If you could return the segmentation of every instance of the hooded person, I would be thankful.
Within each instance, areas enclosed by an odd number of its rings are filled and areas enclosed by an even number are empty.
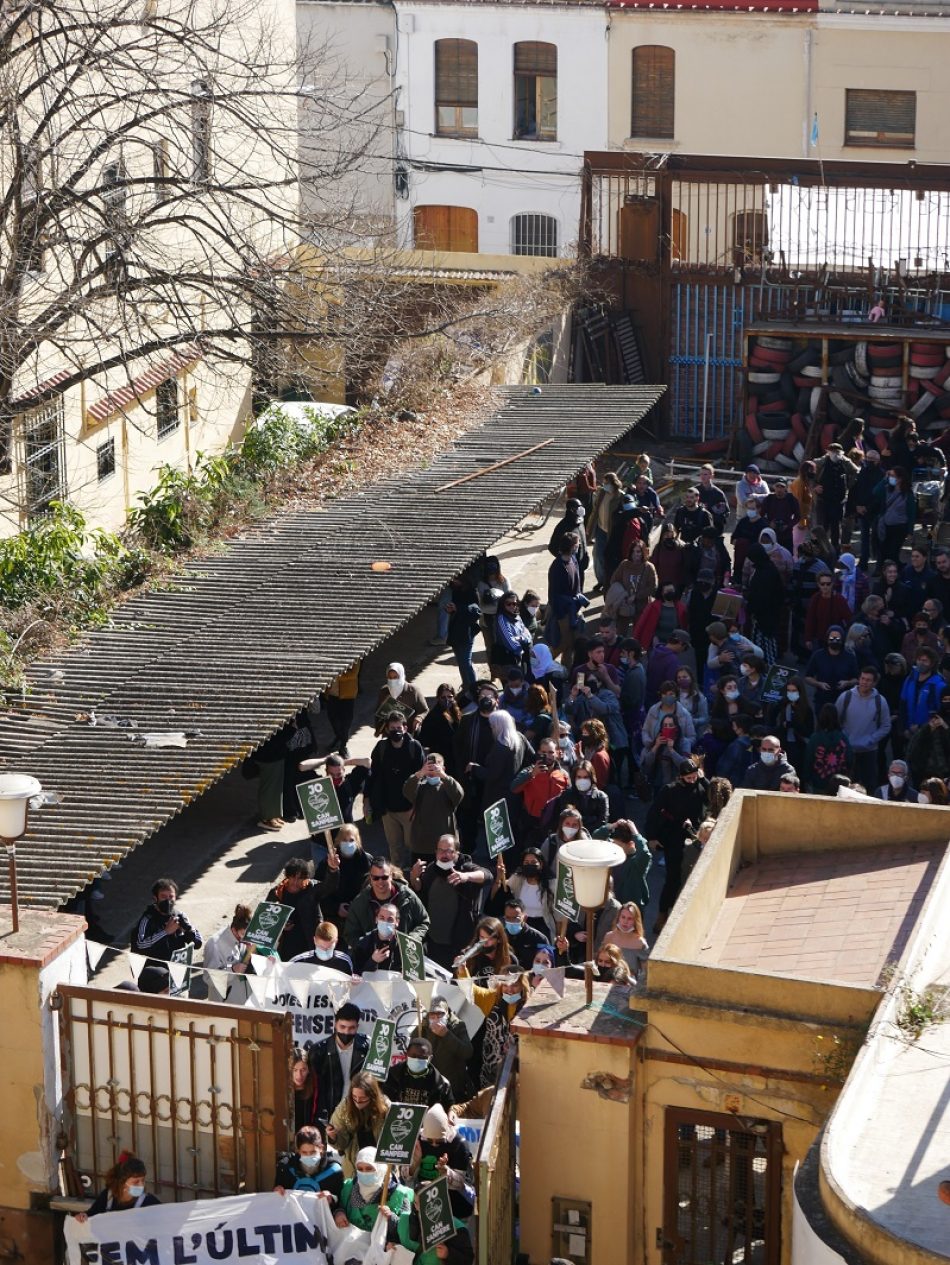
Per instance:
[[[545,688],[553,681],[562,678],[566,675],[566,669],[555,661],[550,647],[545,642],[538,642],[532,647],[530,655],[530,676],[533,681]]]
[[[337,1227],[344,1228],[351,1225],[363,1230],[372,1230],[380,1211],[387,1166],[376,1161],[376,1147],[367,1145],[357,1152],[354,1177],[344,1181],[334,1216]],[[395,1175],[391,1174],[386,1207],[383,1211],[390,1221],[387,1237],[388,1242],[397,1242],[396,1220],[403,1214],[409,1212],[413,1201],[413,1191],[397,1182]]]
[[[579,544],[575,554],[581,574],[582,586],[584,574],[590,562],[587,546],[584,505],[577,497],[567,499],[564,517],[556,524],[549,542],[549,552],[556,557],[561,554],[561,539],[564,534],[570,532],[577,532],[579,536]]]
[[[406,719],[410,732],[415,732],[428,710],[428,705],[424,696],[418,688],[407,681],[404,665],[398,662],[392,662],[387,666],[385,683],[379,690],[377,701],[377,736],[382,733],[388,716],[396,704]]]
[[[790,584],[794,563],[792,554],[778,542],[777,534],[773,528],[767,527],[760,532],[758,542],[762,547],[775,567],[785,587]]]
[[[852,553],[846,552],[841,554],[838,560],[840,594],[848,604],[852,612],[857,613],[862,604],[869,594],[870,587],[867,579],[857,566],[857,561]]]
[[[424,1115],[420,1133],[409,1168],[409,1175],[414,1188],[447,1176],[453,1215],[463,1219],[470,1217],[474,1211],[475,1202],[474,1169],[471,1151],[441,1104],[434,1104]]]

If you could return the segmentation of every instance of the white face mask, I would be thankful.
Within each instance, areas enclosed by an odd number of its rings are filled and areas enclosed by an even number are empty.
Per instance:
[[[905,779],[903,776],[896,774],[889,774],[888,780],[893,789],[900,790],[905,784]]]
[[[453,870],[456,862],[449,860],[437,860],[436,863],[437,867],[446,872]]]
[[[733,701],[739,697],[739,693],[738,689],[734,687],[731,687],[724,691],[724,696],[728,701]]]
[[[509,694],[517,698],[522,692],[524,686],[518,685],[509,685],[508,690]]]
[[[570,840],[575,838],[579,833],[579,828],[575,826],[570,826],[564,825],[561,832],[564,838]]]
[[[930,804],[932,801],[929,793],[922,791],[918,793],[918,801],[921,803]]]
[[[748,676],[751,674],[752,670],[751,666],[747,664],[740,664],[740,671],[743,676]]]
[[[392,698],[394,699],[398,698],[402,691],[405,683],[403,679],[387,679],[387,687]]]
[[[315,947],[315,953],[317,958],[322,961],[330,961],[333,957],[335,952],[335,948],[324,949],[326,948]]]
[[[575,783],[576,789],[583,793],[589,791],[592,785],[591,780],[587,778],[578,778]]]
[[[526,607],[527,612],[531,617],[535,617],[538,613],[539,609],[539,605],[531,605]]]

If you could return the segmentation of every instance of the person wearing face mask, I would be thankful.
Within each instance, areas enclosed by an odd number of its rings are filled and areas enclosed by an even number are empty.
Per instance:
[[[860,539],[859,560],[858,564],[861,571],[866,571],[870,563],[872,534],[875,523],[876,504],[875,499],[875,491],[885,477],[881,464],[880,452],[870,446],[864,454],[862,463],[852,484],[848,496],[847,513],[857,521]]]
[[[440,1104],[435,1104],[426,1112],[410,1163],[403,1171],[413,1189],[417,1190],[444,1176],[448,1178],[449,1195],[453,1216],[463,1224],[473,1214],[475,1205],[475,1183],[473,1159],[468,1146]]]
[[[742,656],[739,667],[739,690],[743,708],[747,713],[759,718],[764,710],[762,699],[765,685],[766,659],[753,654]]]
[[[563,537],[570,533],[577,534],[580,539],[574,553],[580,569],[582,589],[584,585],[584,576],[590,564],[590,557],[587,545],[584,505],[577,497],[571,497],[566,501],[564,517],[555,526],[549,541],[548,550],[556,559],[563,552],[562,545]]]
[[[936,779],[945,780],[950,776],[950,689],[945,685],[941,688],[940,709],[931,713],[926,723],[919,726],[912,734],[907,744],[906,755],[914,784],[923,791],[925,781]]]
[[[371,1073],[362,1070],[352,1075],[346,1095],[336,1107],[326,1128],[326,1134],[340,1158],[344,1179],[353,1178],[356,1171],[357,1153],[365,1146],[375,1146],[391,1105],[389,1099],[382,1093],[379,1082]]]
[[[760,498],[752,497],[748,503],[745,514],[738,517],[730,538],[733,551],[732,576],[737,580],[741,576],[749,548],[758,541],[764,525],[760,509]]]
[[[536,761],[519,772],[511,782],[511,793],[520,798],[520,809],[517,829],[519,838],[526,842],[534,842],[542,838],[560,795],[570,786],[570,777],[560,761],[558,745],[552,737],[541,739]]]
[[[366,1231],[372,1231],[380,1215],[385,1216],[388,1222],[386,1240],[393,1243],[398,1242],[398,1220],[410,1211],[414,1192],[397,1181],[395,1175],[390,1175],[386,1205],[381,1204],[387,1170],[386,1164],[376,1163],[376,1146],[368,1146],[358,1150],[354,1177],[344,1181],[334,1217],[337,1226],[344,1229],[350,1225]]]
[[[481,1065],[478,1075],[479,1089],[495,1084],[501,1071],[511,1038],[510,1024],[524,1004],[527,994],[526,977],[522,970],[514,969],[505,974],[499,975],[494,987],[482,987],[476,984],[473,989],[473,1001],[486,1015],[483,1031]],[[464,977],[464,966],[459,972]]]
[[[659,911],[653,934],[658,934],[662,929],[682,886],[682,863],[687,832],[693,829],[705,818],[708,784],[694,761],[687,760],[680,767],[678,779],[663,788],[651,805],[646,818],[646,831],[653,853],[662,845],[665,861],[665,882],[659,898]]]
[[[911,630],[906,634],[898,648],[903,657],[909,662],[915,662],[917,653],[925,645],[939,655],[943,653],[943,644],[940,637],[932,629],[928,615],[922,610],[913,617]]]
[[[556,969],[557,963],[557,951],[554,945],[544,944],[539,947],[536,953],[529,972],[528,985],[529,989],[533,991],[542,983],[548,974]]]
[[[157,1197],[146,1191],[147,1171],[145,1163],[130,1153],[123,1150],[115,1165],[106,1173],[106,1186],[94,1199],[87,1212],[76,1214],[76,1221],[85,1222],[90,1217],[106,1212],[129,1211],[156,1205],[161,1202]]]
[[[522,595],[519,604],[519,612],[521,620],[528,632],[533,643],[541,639],[543,635],[542,605],[540,595],[532,589],[526,589]]]
[[[413,806],[410,834],[410,849],[415,860],[434,858],[437,839],[443,834],[455,835],[457,831],[455,815],[464,795],[461,784],[446,774],[442,755],[431,751],[422,767],[405,781],[402,790],[404,796]]]
[[[399,910],[393,905],[382,905],[378,910],[375,928],[362,937],[352,948],[352,956],[355,973],[360,976],[382,970],[398,972],[402,969],[401,951],[395,934],[399,929]]]
[[[210,970],[231,970],[243,957],[243,938],[252,916],[250,906],[238,903],[233,913],[229,925],[207,940],[204,947],[203,966]]]
[[[383,906],[391,905],[399,911],[399,930],[423,941],[428,932],[429,920],[424,906],[404,878],[394,874],[392,865],[387,858],[378,855],[370,857],[367,884],[351,903],[345,922],[344,938],[350,949],[363,937],[377,929],[379,914]]]
[[[453,1107],[454,1097],[450,1082],[432,1065],[432,1046],[426,1038],[412,1037],[408,1042],[405,1061],[392,1066],[383,1086],[384,1091],[390,1101],[411,1104],[424,1104],[429,1107],[439,1103],[447,1112]]]
[[[793,553],[793,529],[801,515],[801,508],[796,497],[788,489],[787,479],[779,477],[774,480],[771,493],[762,500],[761,509],[763,518],[775,533],[779,545],[788,552],[790,561]]]
[[[685,587],[687,581],[686,564],[687,554],[685,545],[679,538],[674,524],[670,521],[663,524],[660,529],[659,539],[651,556],[652,561],[657,573],[659,589],[661,596],[665,587],[671,587],[677,592],[681,592]],[[647,645],[647,640],[638,634],[635,625],[633,633]]]
[[[737,516],[741,518],[749,513],[749,501],[763,499],[769,495],[770,490],[768,485],[762,477],[758,465],[751,464],[746,467],[744,475],[737,483],[736,490]]]
[[[530,964],[537,945],[550,940],[555,933],[556,923],[553,907],[555,885],[540,848],[527,849],[521,863],[509,877],[503,868],[492,889],[492,908],[502,908],[505,928],[510,948],[525,969]]]
[[[927,723],[931,714],[940,712],[942,697],[946,683],[937,672],[937,654],[928,647],[922,647],[916,652],[915,665],[905,680],[901,691],[900,706],[901,729],[906,734],[911,734],[921,726]]]
[[[754,640],[762,646],[764,663],[769,666],[778,660],[780,641],[784,641],[788,620],[785,583],[775,563],[778,546],[772,547],[767,541],[756,543],[750,546],[747,556],[744,589],[747,610],[751,620],[751,633]],[[791,559],[789,555],[789,573],[791,568]]]
[[[515,962],[502,921],[495,917],[485,916],[476,924],[475,933],[470,942],[453,962],[453,968],[459,976],[471,978],[484,984],[493,976],[507,971]]]
[[[724,622],[717,620],[707,625],[705,631],[709,641],[709,649],[706,662],[707,669],[714,680],[718,680],[721,674],[734,675],[744,655],[751,654],[762,656],[762,649],[748,638],[741,635],[735,627],[728,627]]]
[[[462,715],[454,687],[444,682],[437,687],[436,700],[420,726],[418,739],[428,753],[437,752],[442,756],[445,770],[451,777],[458,778],[455,748],[455,741]]]
[[[393,662],[388,665],[385,684],[379,690],[377,701],[377,725],[376,732],[378,737],[386,728],[388,716],[392,714],[395,705],[406,720],[409,731],[415,734],[428,709],[425,697],[417,687],[407,681],[404,667],[401,663]]]
[[[465,792],[458,814],[459,833],[466,850],[470,852],[474,849],[481,827],[483,806],[483,784],[468,771],[470,767],[484,767],[495,740],[490,721],[498,705],[499,689],[492,680],[479,680],[473,695],[473,705],[462,714],[455,734],[453,747],[456,775]],[[536,646],[535,651],[541,651],[542,646]],[[543,650],[550,656],[546,645]]]
[[[833,626],[845,627],[852,621],[853,613],[845,598],[834,591],[834,577],[830,574],[819,574],[816,580],[816,589],[809,601],[805,613],[804,631],[805,645],[811,653],[825,640]]]
[[[326,880],[329,869],[329,862],[324,846],[324,856],[316,871],[317,884],[321,886],[321,906],[325,918],[333,923],[342,931],[351,903],[364,887],[369,869],[370,860],[363,848],[359,829],[355,824],[345,823],[336,833],[334,842],[339,869],[336,890],[327,891]]]
[[[727,675],[720,678],[717,683],[710,711],[710,733],[703,741],[702,745],[712,768],[722,753],[735,738],[732,722],[737,715],[743,715],[750,726],[755,723],[755,716],[748,710],[740,693],[738,677]]]
[[[576,839],[590,837],[583,824],[580,812],[574,806],[569,806],[558,812],[556,828],[542,842],[539,849],[546,869],[549,873],[556,868],[556,859],[558,850],[562,844]]]
[[[354,974],[352,958],[339,947],[339,933],[337,927],[331,921],[323,921],[316,928],[314,934],[314,947],[309,951],[298,955],[291,959],[292,962],[322,967],[349,976]]]
[[[494,626],[491,672],[493,676],[503,680],[507,678],[511,668],[523,668],[527,663],[533,643],[531,636],[521,619],[519,601],[516,592],[505,592],[499,604]]]
[[[344,758],[337,752],[324,757],[307,759],[299,762],[298,768],[301,773],[323,768],[326,776],[330,777],[340,805],[341,814],[345,823],[353,823],[353,809],[357,797],[363,793],[369,780],[370,759],[366,758]],[[311,849],[315,866],[319,866],[328,853],[322,835],[311,837]]]
[[[155,983],[162,981],[166,987],[169,979],[166,965],[175,951],[191,945],[196,949],[201,948],[203,942],[200,934],[177,904],[178,889],[175,882],[168,878],[161,878],[152,885],[152,902],[137,923],[130,947],[132,952],[148,957],[150,966],[155,968],[151,976]]]
[[[818,647],[811,655],[805,667],[805,680],[815,691],[815,706],[825,702],[834,703],[842,692],[857,684],[859,670],[856,656],[844,646],[844,630],[840,624],[832,624],[829,628],[824,648]]]
[[[274,1193],[283,1196],[287,1190],[299,1190],[313,1192],[335,1204],[342,1191],[344,1177],[340,1163],[327,1157],[323,1125],[310,1125],[298,1129],[294,1138],[294,1151],[281,1156],[278,1160],[274,1189]]]
[[[315,882],[313,862],[299,857],[292,858],[285,864],[280,881],[267,893],[266,900],[290,906],[292,911],[277,943],[277,952],[283,961],[288,961],[299,954],[310,952],[317,924],[324,920],[320,902],[325,894],[334,894],[338,885],[339,858],[335,850],[327,857],[327,868],[323,882]]]
[[[841,444],[833,443],[828,446],[826,455],[816,464],[816,483],[813,488],[820,524],[828,533],[836,554],[841,550],[841,526],[849,490],[858,473],[858,468],[845,457]]]
[[[635,539],[630,548],[627,557],[613,570],[605,596],[605,609],[609,616],[621,621],[625,629],[637,621],[655,596],[659,584],[655,567],[650,560],[649,543]]]
[[[945,780],[937,777],[929,777],[918,787],[918,804],[945,807],[950,806],[950,793]]]
[[[506,684],[499,698],[498,706],[512,716],[519,731],[524,732],[528,715],[527,696],[530,688],[525,679],[524,673],[520,667],[511,667],[506,674]]]
[[[684,604],[678,599],[676,586],[671,583],[665,583],[660,586],[659,596],[651,601],[634,625],[632,634],[644,647],[652,647],[666,644],[675,630],[684,629],[688,620],[688,613]]]
[[[457,1103],[463,1101],[471,1094],[472,1084],[469,1076],[468,1065],[474,1053],[473,1044],[463,1021],[452,1013],[450,1006],[444,997],[435,997],[429,1005],[427,1014],[421,1026],[415,1026],[410,1034],[411,1038],[422,1037],[431,1044],[433,1066],[449,1080]]]
[[[805,747],[814,730],[815,716],[808,699],[805,683],[801,677],[795,676],[787,681],[782,699],[768,707],[766,711],[766,724],[780,736],[781,744],[789,762],[795,768],[803,767]]]
[[[687,550],[687,578],[690,583],[695,583],[701,571],[707,571],[711,573],[713,585],[717,588],[721,587],[732,568],[732,563],[720,533],[713,526],[702,529],[695,543]]]
[[[448,969],[464,945],[470,941],[477,919],[482,890],[485,884],[492,881],[488,870],[476,865],[469,856],[459,852],[456,836],[446,832],[437,840],[434,861],[417,860],[410,871],[410,885],[419,896],[428,913],[429,929],[426,944],[426,955]]]
[[[647,711],[641,733],[641,738],[644,754],[654,749],[659,739],[664,719],[669,718],[675,726],[679,737],[682,741],[684,757],[690,753],[697,738],[690,710],[680,701],[675,679],[667,679],[659,686],[659,700]]]
[[[875,528],[878,562],[880,566],[887,559],[898,559],[906,537],[912,531],[916,518],[916,502],[910,476],[907,469],[900,465],[892,465],[873,493],[874,502],[873,507],[877,517]]]
[[[324,1121],[329,1119],[346,1093],[351,1080],[362,1067],[368,1051],[369,1039],[357,1031],[362,1018],[359,1007],[347,1001],[334,1014],[332,1034],[311,1046],[308,1053],[309,1067],[316,1081],[318,1096],[317,1117]]]
[[[751,731],[754,722],[750,716],[743,712],[739,712],[731,718],[731,727],[734,736],[732,740],[718,756],[715,763],[717,776],[727,779],[732,786],[737,787],[742,785],[747,771],[753,762],[755,755],[752,744]]]
[[[406,797],[403,789],[408,778],[417,773],[425,763],[425,753],[420,743],[409,736],[405,719],[400,715],[391,715],[386,722],[386,734],[375,746],[371,756],[370,777],[368,796],[373,819],[381,820],[392,862],[406,869],[411,863],[412,804]]]
[[[621,502],[623,495],[623,484],[619,475],[614,471],[609,471],[604,476],[603,482],[595,495],[592,508],[591,518],[594,528],[592,547],[594,573],[599,588],[604,589],[608,586],[609,573],[607,553],[615,513]]]
[[[582,571],[576,553],[580,546],[580,536],[575,530],[561,533],[559,540],[560,552],[548,569],[547,619],[545,627],[545,640],[552,648],[556,648],[562,663],[567,667],[571,664],[576,633],[582,622],[580,611],[590,603],[583,591]]]
[[[572,772],[572,784],[563,792],[558,801],[556,810],[559,814],[566,808],[573,807],[579,812],[584,827],[591,835],[608,821],[609,801],[607,794],[598,788],[593,767],[589,761],[578,759]]]
[[[779,738],[773,735],[766,735],[760,741],[758,759],[749,765],[741,782],[742,788],[764,791],[777,791],[782,778],[789,774],[796,774],[795,770],[785,757]]]
[[[874,791],[875,797],[888,802],[905,803],[918,803],[918,794],[911,784],[910,779],[909,767],[905,761],[896,759],[891,761],[888,771],[886,782]]]

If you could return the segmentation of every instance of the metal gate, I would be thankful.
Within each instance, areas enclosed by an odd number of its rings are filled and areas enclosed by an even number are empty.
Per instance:
[[[515,1134],[516,1122],[516,1042],[513,1038],[506,1055],[481,1140],[476,1161],[477,1205],[477,1265],[510,1265],[515,1253],[515,1202],[516,1168]]]
[[[665,1121],[663,1262],[667,1265],[776,1265],[780,1261],[782,1136],[780,1123],[764,1120],[749,1120],[732,1116],[667,1109]]]
[[[152,1190],[164,1199],[192,1199],[273,1188],[277,1154],[286,1148],[294,1119],[291,1079],[292,1021],[288,1015],[160,996],[145,996],[77,986],[60,986],[53,998],[60,1022],[67,1170],[90,1178],[94,1192],[103,1187],[105,1175],[124,1149],[145,1161]]]

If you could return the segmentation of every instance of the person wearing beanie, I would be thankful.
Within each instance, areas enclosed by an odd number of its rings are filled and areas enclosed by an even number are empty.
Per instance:
[[[435,1104],[425,1113],[419,1138],[414,1149],[412,1160],[403,1176],[414,1189],[446,1176],[448,1180],[453,1215],[464,1220],[474,1213],[475,1199],[474,1167],[471,1151],[441,1104]]]

